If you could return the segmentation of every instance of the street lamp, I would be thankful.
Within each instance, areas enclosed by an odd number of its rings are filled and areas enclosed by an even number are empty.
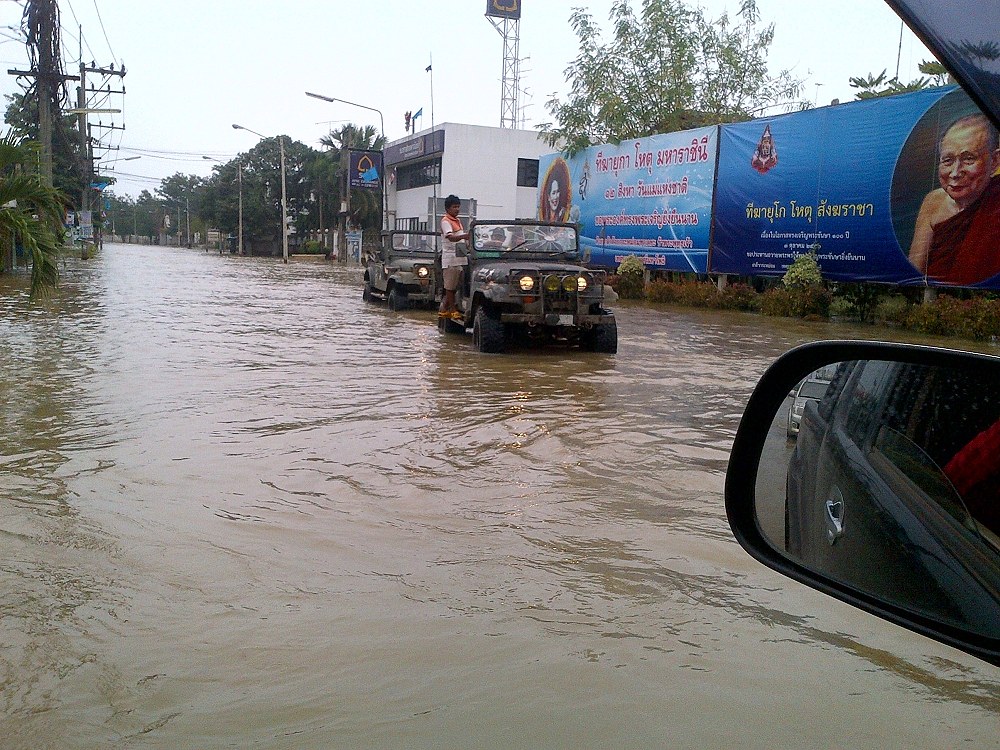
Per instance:
[[[238,206],[238,255],[244,256],[243,235],[243,205],[242,182],[242,159],[237,158],[238,170],[238,189],[239,193]],[[215,159],[208,156],[202,156],[203,159],[217,162],[221,164],[221,160]]]
[[[288,263],[288,249],[286,181],[285,155],[283,142],[284,136],[278,136],[279,144],[280,161],[281,183],[282,194],[281,195],[281,231],[283,254],[283,262]],[[233,124],[232,127],[238,130],[245,130],[263,139],[267,137],[242,125]]]
[[[365,109],[376,112],[380,118],[380,132],[382,137],[383,147],[383,154],[385,141],[384,118],[381,111],[375,108],[365,105],[334,97],[326,96],[310,92],[304,92],[307,96],[329,102],[338,102]],[[383,174],[382,191],[382,199],[381,203],[382,215],[380,223],[382,229],[385,229],[385,220],[387,216],[387,198]],[[385,167],[383,161],[383,172]]]
[[[338,102],[366,109],[376,112],[380,118],[380,131],[384,142],[385,137],[384,124],[384,119],[381,111],[375,108],[334,97],[330,97],[310,92],[304,92],[307,96],[329,102]]]

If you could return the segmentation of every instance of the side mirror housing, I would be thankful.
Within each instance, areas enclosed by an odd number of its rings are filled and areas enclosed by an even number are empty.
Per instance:
[[[787,576],[877,616],[1000,666],[1000,389],[982,386],[1000,380],[1000,357],[916,346],[867,342],[821,342],[788,351],[768,369],[750,398],[735,439],[726,476],[726,512],[737,540],[755,559]],[[795,433],[791,429],[789,390],[803,381],[817,386],[802,409]]]

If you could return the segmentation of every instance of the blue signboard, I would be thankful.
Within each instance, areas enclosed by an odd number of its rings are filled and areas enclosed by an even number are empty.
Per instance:
[[[1000,164],[996,150],[996,133],[961,90],[951,87],[822,108],[722,127],[710,271],[746,275],[782,275],[797,255],[815,249],[824,277],[833,280],[994,288],[1000,286],[1000,245],[996,230],[1000,223],[1000,177],[992,176]]]
[[[491,17],[515,19],[520,19],[521,13],[521,4],[520,0],[488,0],[487,5],[486,15]]]
[[[580,225],[581,247],[591,248],[591,264],[614,269],[629,255],[637,256],[651,269],[706,273],[718,128],[714,126],[624,141],[618,145],[593,146],[568,159],[557,153],[541,157],[539,164],[539,218],[548,221],[568,221]]]
[[[350,165],[349,171],[351,188],[382,190],[382,173],[383,169],[382,152],[378,151],[350,149],[349,153]]]

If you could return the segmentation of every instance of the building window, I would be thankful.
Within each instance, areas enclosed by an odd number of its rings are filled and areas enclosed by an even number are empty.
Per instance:
[[[438,158],[410,164],[399,165],[396,169],[396,187],[398,191],[440,184],[441,164],[441,157]]]
[[[538,159],[529,159],[519,158],[517,172],[517,186],[522,187],[537,187],[538,183],[539,163]]]

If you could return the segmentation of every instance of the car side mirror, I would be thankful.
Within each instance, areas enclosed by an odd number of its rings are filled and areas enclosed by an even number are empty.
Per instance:
[[[590,262],[591,258],[591,249],[589,246],[584,248],[581,258],[582,263],[586,264]]]
[[[460,241],[456,243],[456,256],[464,257],[468,255],[468,246],[466,241]]]
[[[736,539],[756,559],[785,575],[878,616],[1000,665],[1000,389],[982,386],[1000,380],[1000,358],[928,347],[867,342],[826,342],[799,347],[783,355],[765,373],[749,401],[735,439],[726,478],[726,511]],[[806,400],[793,434],[789,390],[803,381],[822,386]]]

